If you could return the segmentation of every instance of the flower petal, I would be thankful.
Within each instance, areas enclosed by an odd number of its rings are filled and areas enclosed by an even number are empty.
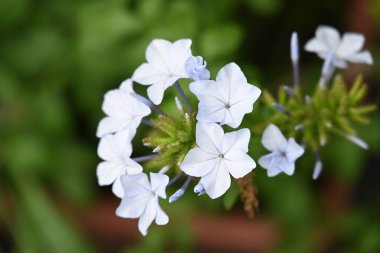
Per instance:
[[[211,171],[214,167],[217,162],[218,164],[219,157],[214,154],[211,154],[204,151],[200,148],[197,147],[190,150],[185,157],[182,163],[179,165],[181,170],[188,175],[196,177],[200,177],[205,175]]]
[[[171,61],[171,53],[172,43],[166,40],[162,39],[154,39],[148,46],[146,52],[146,57],[147,61],[150,65],[158,70],[163,73],[170,74],[170,70],[169,72]]]
[[[140,174],[125,175],[121,176],[121,183],[123,187],[125,194],[125,196],[129,197],[133,197],[139,195],[145,195],[149,193],[150,195],[152,192],[150,183],[149,183],[147,175],[144,173],[138,173]]]
[[[169,77],[170,73],[166,73],[161,70],[156,68],[149,64],[145,63],[141,65],[135,70],[135,71],[132,76],[132,78],[134,81],[144,85],[151,85],[156,83],[161,82]]]
[[[191,92],[195,94],[198,98],[200,101],[200,97],[206,95],[206,99],[207,98],[208,90],[210,87],[216,86],[216,82],[213,80],[200,80],[198,81],[197,81],[190,83],[189,87]]]
[[[339,33],[335,28],[328,26],[319,26],[316,31],[316,38],[323,43],[324,43],[329,50],[331,49],[335,50],[338,46],[340,42],[340,37]]]
[[[260,157],[258,161],[259,165],[265,169],[270,170],[277,166],[273,166],[275,162],[275,161],[278,157],[278,154],[276,153],[271,153]]]
[[[336,52],[338,57],[343,58],[349,57],[350,56],[360,51],[364,44],[365,39],[363,35],[356,33],[345,33],[342,38],[342,40],[338,47]]]
[[[116,197],[117,196],[119,198],[123,198],[124,196],[124,191],[121,181],[121,176],[120,176],[117,178],[116,179],[112,185],[112,191]]]
[[[142,167],[137,163],[133,161],[130,157],[132,150],[131,140],[133,136],[131,136],[130,131],[125,130],[113,135],[106,135],[105,137],[101,138],[100,142],[98,146],[98,155],[103,159],[110,163],[111,168],[116,166],[116,165],[120,167],[120,173],[136,174],[142,171]]]
[[[116,215],[123,218],[137,218],[141,216],[145,210],[149,201],[152,199],[152,195],[148,194],[142,196],[140,195],[133,197],[124,197],[121,202],[119,206],[116,210]]]
[[[97,170],[96,172],[98,180],[99,185],[103,186],[104,185],[109,185],[113,183],[118,177],[124,174],[124,167],[122,163],[118,162],[102,162],[97,166]]]
[[[186,61],[192,56],[191,49],[190,49],[192,42],[190,39],[181,39],[176,41],[172,44],[171,51],[171,55],[170,66],[171,74],[180,77],[184,78],[187,77],[185,66]]]
[[[333,64],[335,67],[343,69],[347,68],[347,66],[348,66],[346,61],[340,58],[335,56],[333,59]]]
[[[222,106],[212,106],[204,105],[201,101],[198,106],[198,113],[196,117],[199,122],[209,123],[222,122],[225,117],[226,113],[228,113],[227,110],[224,105]]]
[[[97,152],[98,156],[104,160],[112,161],[116,161],[119,160],[120,155],[119,150],[115,145],[116,140],[115,139],[113,135],[107,135],[102,138],[101,138],[99,143],[98,145]]]
[[[163,79],[160,81],[153,84],[147,89],[147,93],[149,98],[154,104],[159,105],[162,101],[164,94],[167,88],[174,84],[174,82],[179,78],[175,77],[168,77],[164,79]]]
[[[272,168],[267,170],[267,175],[268,177],[272,177],[276,176],[282,172],[282,171],[276,168]]]
[[[352,55],[348,57],[347,56],[347,61],[349,61],[353,63],[358,63],[373,64],[373,60],[371,54],[367,51],[362,51],[364,52],[357,53]]]
[[[167,214],[164,212],[160,206],[157,207],[157,212],[156,216],[155,221],[157,225],[165,225],[169,222],[169,218]]]
[[[108,117],[104,117],[99,123],[96,134],[97,137],[102,137],[108,134],[111,134],[119,130],[124,128],[126,125],[127,124],[125,119],[121,118]]]
[[[157,198],[153,198],[149,200],[144,211],[139,220],[138,224],[138,228],[142,235],[146,236],[148,228],[156,217],[158,204],[157,202]]]
[[[250,133],[249,129],[245,128],[237,131],[227,133],[223,136],[222,145],[222,152],[225,156],[229,156],[228,152],[235,150],[233,149],[238,149],[246,153],[248,152],[248,146],[250,139]]]
[[[305,50],[311,52],[321,53],[326,54],[329,50],[326,44],[322,41],[316,38],[311,38],[313,39],[309,40],[305,46]],[[320,57],[323,58],[325,57]]]
[[[290,161],[287,159],[283,157],[279,160],[279,162],[277,168],[279,169],[288,175],[293,175],[295,168],[295,163]]]
[[[225,114],[223,119],[220,123],[221,125],[225,125],[226,124],[234,128],[236,128],[240,125],[243,118],[242,117],[238,118],[237,116],[242,114],[236,110],[232,110],[232,108],[225,110]],[[235,112],[237,112],[237,115],[235,115]]]
[[[129,119],[133,118],[129,115],[133,115],[133,108],[131,108],[131,103],[136,100],[134,100],[130,95],[130,93],[123,89],[116,89],[107,92],[104,97],[104,101],[102,105],[102,110],[109,116]]]
[[[237,88],[236,92],[230,102],[231,108],[240,108],[238,109],[245,113],[243,114],[252,112],[253,108],[253,104],[256,102],[259,97],[261,93],[261,91],[259,88],[255,86],[250,84],[245,84],[247,85],[241,85]]]
[[[151,188],[154,193],[160,197],[164,199],[166,199],[166,193],[165,191],[167,186],[169,182],[169,178],[168,176],[164,174],[154,173],[150,173]]]
[[[201,149],[206,152],[213,154],[220,154],[221,149],[222,141],[224,134],[223,128],[219,125],[215,123],[206,123],[198,122],[196,126],[196,142]]]
[[[227,169],[223,163],[219,163],[215,165],[215,166],[209,173],[202,177],[200,181],[202,185],[203,185],[205,189],[207,194],[213,199],[217,198],[223,195],[228,189],[230,187],[231,181],[230,175]]]
[[[126,174],[137,174],[142,172],[143,170],[142,166],[136,162],[128,156],[124,156],[123,161],[125,169]]]
[[[252,158],[244,152],[240,150],[234,150],[229,152],[222,160],[225,164],[230,174],[235,178],[240,178],[246,175],[252,171],[256,166],[256,164]]]
[[[201,75],[199,77],[200,80],[209,80],[210,78],[210,71],[206,69],[201,73]]]
[[[246,84],[247,80],[240,68],[237,64],[232,62],[226,65],[221,69],[219,71],[217,75],[216,80],[220,93],[223,97],[224,102],[225,101],[230,101],[236,91],[238,86],[242,84]]]
[[[133,87],[133,83],[132,79],[127,79],[123,81],[120,86],[119,89],[123,90],[129,93],[133,93],[134,92]]]
[[[277,126],[276,126],[272,124],[268,125],[264,131],[261,141],[264,147],[269,150],[272,151],[281,150],[285,148],[287,144],[287,141]]]
[[[285,151],[287,159],[291,161],[295,161],[297,159],[301,156],[302,156],[304,152],[304,148],[297,143],[296,142],[294,138],[290,138],[288,141],[288,145]]]
[[[215,81],[202,81],[198,82],[195,82],[190,85],[191,90],[197,97],[199,101],[197,119],[202,122],[220,122],[224,119],[227,112],[226,104],[228,103],[223,100],[223,96],[221,95],[219,90]]]

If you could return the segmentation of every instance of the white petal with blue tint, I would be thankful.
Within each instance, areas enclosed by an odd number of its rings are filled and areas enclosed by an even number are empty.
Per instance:
[[[272,153],[262,156],[258,161],[259,165],[267,170],[267,175],[271,177],[275,176],[283,172],[288,175],[293,175],[295,168],[295,162],[304,152],[304,148],[297,143],[294,138],[286,139],[276,125],[270,124],[264,131],[262,138],[262,145]]]
[[[261,90],[255,86],[247,83],[247,80],[238,65],[234,63],[230,63],[223,67],[218,73],[215,81],[210,80],[206,81],[202,80],[194,82],[190,84],[190,89],[197,97],[199,101],[197,117],[198,121],[208,123],[212,122],[229,125],[234,128],[239,127],[245,115],[246,114],[252,112],[254,103],[261,94]]]
[[[133,175],[127,175],[120,177],[125,194],[119,206],[116,211],[117,215],[124,218],[139,218],[138,227],[141,234],[145,236],[147,233],[149,227],[155,219],[157,225],[164,225],[168,223],[169,219],[165,212],[161,208],[159,204],[159,198],[166,198],[166,194],[165,190],[169,182],[169,177],[163,174],[150,173],[150,183],[147,175],[143,173]]]
[[[104,97],[102,108],[106,115],[99,123],[96,135],[99,137],[125,130],[129,131],[131,135],[135,135],[136,129],[140,123],[142,118],[150,114],[152,112],[148,106],[132,97],[130,94],[133,93],[132,80],[128,79],[122,83],[119,89],[108,91]]]
[[[250,135],[249,130],[245,129],[225,134],[222,127],[215,123],[204,123],[198,122],[196,129],[196,141],[198,146],[189,151],[180,165],[181,170],[188,175],[196,177],[201,177],[200,183],[208,195],[212,198],[218,198],[226,192],[230,186],[231,182],[231,176],[235,178],[240,178],[251,172],[256,166],[254,160],[247,154]]]
[[[332,54],[333,58],[332,62],[335,67],[340,68],[347,68],[347,62],[358,63],[372,64],[373,62],[371,55],[368,51],[361,51],[364,45],[365,39],[363,35],[356,33],[351,32],[343,34],[342,39],[337,30],[331,27],[327,26],[321,26],[317,29],[315,37],[308,41],[305,46],[305,50],[310,52],[314,52],[321,58],[326,60],[329,55]]]
[[[125,174],[136,174],[142,172],[142,167],[137,163],[130,158],[132,152],[131,139],[132,137],[128,131],[125,130],[113,135],[107,135],[101,138],[100,142],[98,146],[98,154],[104,161],[99,164],[97,168],[97,176],[99,185],[109,185],[113,183],[119,179],[119,177]],[[123,193],[117,185],[114,185],[115,191],[114,191],[118,197],[122,197]]]
[[[269,150],[272,151],[280,150],[281,149],[285,149],[287,145],[287,141],[280,131],[276,125],[270,124],[264,131],[261,141],[264,147]]]
[[[157,105],[161,103],[166,89],[175,83],[178,79],[187,77],[185,69],[185,62],[192,56],[190,46],[191,48],[191,40],[185,39],[178,40],[172,43],[166,40],[160,39],[154,39],[149,45],[146,51],[146,56],[147,62],[139,66],[135,71],[132,77],[133,80],[141,84],[150,86],[148,89],[148,97],[153,103]]]

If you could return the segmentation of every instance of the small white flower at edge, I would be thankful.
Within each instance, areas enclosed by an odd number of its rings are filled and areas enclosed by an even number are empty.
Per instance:
[[[142,118],[150,114],[152,112],[148,106],[131,96],[130,93],[133,93],[132,80],[127,78],[121,85],[119,89],[112,90],[107,92],[104,97],[104,100],[102,105],[102,109],[107,116],[102,119],[99,123],[97,131],[97,137],[101,137],[105,135],[128,129],[133,136],[136,130],[136,129],[140,123]]]
[[[196,142],[198,146],[189,151],[180,165],[181,170],[188,175],[195,177],[201,177],[200,182],[209,196],[213,199],[220,197],[229,189],[231,182],[230,174],[235,178],[241,178],[253,170],[256,166],[254,160],[247,154],[248,150],[248,145],[250,138],[250,130],[244,129],[224,134],[223,128],[219,125],[215,123],[204,123],[198,122],[196,128]]]
[[[270,124],[264,131],[261,141],[263,145],[267,150],[272,151],[272,153],[261,157],[258,162],[263,168],[267,169],[267,173],[269,177],[275,176],[282,172],[286,173],[288,175],[293,175],[295,168],[295,162],[304,152],[304,148],[295,142],[294,138],[286,139],[276,125]]]
[[[192,41],[189,39],[184,39],[178,40],[172,43],[163,39],[155,39],[148,45],[146,52],[146,58],[147,62],[139,66],[135,71],[132,77],[133,80],[141,84],[150,86],[147,90],[148,97],[156,105],[161,104],[165,90],[172,85],[179,79],[188,77],[185,70],[185,63],[192,54],[190,49]]]
[[[316,31],[316,36],[307,42],[304,50],[317,53],[320,58],[325,59],[327,58],[329,54],[333,54],[333,66],[340,68],[347,68],[347,62],[358,63],[372,64],[373,62],[371,55],[368,51],[360,51],[364,44],[365,39],[363,35],[356,33],[349,32],[344,34],[342,38],[340,37],[339,32],[335,29],[331,27],[327,26],[319,26]]]
[[[141,173],[143,169],[140,165],[131,159],[130,156],[132,152],[132,148],[131,141],[132,137],[128,131],[123,131],[113,135],[107,135],[101,138],[98,147],[98,154],[104,161],[99,164],[97,168],[97,175],[99,186],[114,184],[112,189],[115,195],[119,197],[123,197],[124,193],[121,187],[120,176],[127,174],[132,174]]]
[[[169,178],[167,175],[156,173],[150,173],[150,184],[147,175],[143,173],[132,175],[125,175],[121,177],[121,181],[125,194],[119,206],[116,211],[116,215],[125,218],[139,218],[138,227],[141,234],[145,236],[147,233],[148,228],[155,219],[156,225],[164,225],[168,223],[169,219],[165,212],[162,209],[159,204],[159,197],[165,199],[166,199],[166,194],[165,189],[169,182]]]
[[[261,94],[261,90],[255,86],[247,83],[247,80],[243,73],[238,65],[234,63],[230,63],[223,67],[217,74],[216,81],[210,80],[202,80],[194,82],[190,84],[190,90],[198,97],[199,101],[197,119],[201,122],[218,122],[222,125],[226,124],[236,129],[241,123],[245,114],[252,112],[254,103]]]

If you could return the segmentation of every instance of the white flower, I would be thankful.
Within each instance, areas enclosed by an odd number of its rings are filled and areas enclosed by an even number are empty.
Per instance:
[[[197,119],[201,122],[218,122],[222,125],[226,124],[234,128],[238,127],[240,125],[245,114],[252,112],[253,108],[253,103],[257,100],[261,93],[261,90],[255,86],[248,84],[246,78],[238,65],[234,63],[230,63],[222,68],[217,74],[216,81],[210,80],[202,80],[194,82],[190,84],[190,90],[198,97],[199,101]]]
[[[314,39],[309,40],[305,46],[305,50],[317,53],[320,58],[326,59],[330,53],[334,54],[333,61],[333,66],[340,68],[347,68],[347,62],[372,64],[373,62],[371,55],[368,51],[364,51],[360,52],[364,44],[365,39],[363,35],[356,33],[345,33],[342,38],[340,36],[337,30],[331,27],[327,26],[319,26],[316,31],[316,35]]]
[[[143,169],[141,166],[130,158],[132,151],[131,141],[132,137],[129,131],[123,131],[113,135],[107,135],[101,138],[98,147],[98,154],[104,161],[99,164],[97,168],[97,175],[99,186],[114,184],[112,189],[115,195],[119,197],[122,197],[124,193],[121,187],[120,182],[120,176],[127,174],[132,174],[141,173]]]
[[[206,69],[207,63],[201,56],[192,56],[186,61],[185,66],[186,72],[189,78],[190,78],[196,81],[203,80],[209,80],[210,78],[210,72]]]
[[[138,227],[140,232],[145,236],[147,233],[148,228],[154,220],[159,225],[163,225],[168,224],[169,218],[159,205],[159,197],[165,199],[166,199],[166,194],[165,190],[167,185],[169,182],[169,177],[163,174],[154,173],[150,173],[150,178],[151,182],[149,183],[147,174],[141,173],[139,174],[122,176],[121,181],[125,194],[120,205],[119,206],[116,211],[117,215],[124,218],[139,218]]]
[[[119,89],[108,91],[105,95],[102,107],[102,111],[103,110],[107,116],[101,120],[98,126],[97,132],[97,136],[101,137],[105,135],[128,129],[133,134],[135,133],[136,129],[140,123],[142,118],[150,114],[151,112],[150,108],[146,105],[131,96],[130,93],[133,93],[132,80],[128,79],[122,83]]]
[[[276,125],[270,124],[264,131],[262,138],[262,143],[265,148],[273,152],[269,154],[261,157],[258,162],[263,168],[267,169],[267,173],[269,177],[275,176],[282,172],[286,173],[288,175],[293,175],[295,168],[295,162],[304,152],[304,148],[295,142],[294,138],[286,139]]]
[[[157,105],[161,103],[166,89],[175,83],[178,79],[187,77],[185,69],[185,63],[188,58],[192,56],[190,47],[192,42],[190,39],[184,39],[178,40],[173,43],[162,39],[154,39],[149,45],[146,51],[146,58],[147,62],[139,66],[135,71],[132,77],[133,80],[144,85],[152,85],[147,89],[148,96],[153,103]]]
[[[202,123],[198,122],[196,128],[196,142],[198,146],[189,151],[180,165],[181,170],[188,175],[201,178],[200,182],[209,196],[214,199],[219,197],[225,193],[230,186],[231,181],[230,174],[235,178],[241,178],[253,170],[257,166],[251,157],[247,155],[248,149],[248,145],[250,138],[250,130],[244,129],[224,134],[223,128],[219,125],[215,123]]]

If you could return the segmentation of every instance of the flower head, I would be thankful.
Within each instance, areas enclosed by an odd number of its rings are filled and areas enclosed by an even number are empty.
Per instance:
[[[192,56],[186,61],[185,66],[186,72],[189,78],[190,78],[196,81],[203,80],[209,80],[210,78],[210,72],[206,69],[207,63],[201,56]]]
[[[245,114],[252,112],[253,108],[253,103],[257,100],[261,93],[261,90],[255,86],[247,83],[247,80],[243,73],[237,64],[231,63],[223,67],[217,74],[216,81],[210,80],[202,80],[194,82],[190,84],[190,90],[198,97],[199,101],[197,119],[201,122],[218,122],[222,125],[226,124],[234,128],[238,127],[241,123]]]
[[[150,173],[150,183],[147,175],[143,173],[132,175],[126,175],[121,177],[121,181],[125,194],[120,205],[119,206],[116,211],[117,215],[124,218],[139,218],[138,227],[141,234],[145,236],[147,233],[148,228],[154,220],[159,225],[164,225],[168,223],[169,219],[165,212],[162,209],[159,204],[159,198],[167,199],[165,189],[169,182],[169,177],[163,174],[154,173]]]
[[[132,137],[128,131],[125,130],[114,135],[107,135],[101,138],[100,142],[98,146],[98,154],[104,161],[99,164],[97,168],[97,176],[99,185],[108,185],[113,184],[113,191],[116,196],[122,197],[124,193],[121,187],[120,182],[120,176],[127,174],[134,174],[142,172],[142,167],[137,163],[130,158],[132,151],[131,141]]]
[[[147,91],[149,99],[156,105],[161,104],[165,90],[176,82],[178,79],[187,77],[185,69],[185,63],[188,58],[192,56],[191,49],[190,49],[192,41],[189,39],[184,39],[178,40],[172,43],[163,39],[154,39],[149,45],[146,51],[146,58],[147,62],[139,66],[135,71],[132,77],[133,80],[144,85],[150,85]]]
[[[248,145],[250,138],[250,133],[248,129],[242,129],[237,131],[224,134],[223,128],[219,125],[215,123],[201,123],[199,122],[196,127],[196,142],[198,146],[189,151],[180,165],[181,170],[188,175],[201,178],[200,182],[209,196],[214,199],[219,197],[225,193],[230,186],[231,181],[230,174],[235,178],[241,178],[253,170],[256,166],[254,160],[247,154],[248,150]]]
[[[331,27],[327,26],[319,26],[316,31],[316,35],[314,39],[309,40],[305,46],[305,50],[317,53],[320,58],[325,59],[327,58],[329,54],[333,54],[333,66],[340,68],[347,68],[347,62],[372,64],[373,62],[371,55],[368,51],[360,51],[364,44],[365,39],[363,35],[356,33],[345,33],[342,38],[340,36],[337,30]]]
[[[101,137],[105,135],[128,129],[132,134],[134,134],[138,125],[140,124],[142,118],[150,114],[151,112],[150,108],[146,105],[131,96],[130,94],[133,93],[132,80],[127,78],[121,85],[119,89],[112,90],[107,92],[104,98],[102,108],[107,116],[103,118],[100,122],[98,126],[97,132],[97,136]]]
[[[295,162],[304,152],[304,148],[295,142],[294,138],[286,139],[276,125],[270,124],[264,131],[262,138],[262,143],[264,147],[273,153],[261,157],[258,162],[263,168],[267,169],[268,176],[272,177],[277,175],[282,172],[286,173],[288,175],[293,175],[295,168]]]

